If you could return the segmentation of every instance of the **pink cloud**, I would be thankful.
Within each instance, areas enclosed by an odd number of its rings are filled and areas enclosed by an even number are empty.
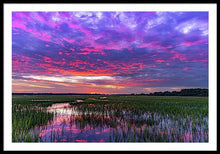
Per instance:
[[[173,57],[170,58],[174,60],[177,59],[181,61],[185,61],[187,58],[186,59],[186,54],[177,52],[173,50],[170,52],[173,53]]]
[[[75,39],[68,39],[64,37],[60,40],[64,40],[70,43],[76,42],[75,41]]]
[[[189,71],[192,70],[188,67],[184,67],[184,71]]]
[[[181,45],[187,46],[188,47],[193,45],[202,44],[208,44],[207,40],[201,40],[203,39],[200,40],[191,42],[189,41],[185,41],[180,44]]]
[[[43,57],[45,62],[49,62],[48,63],[52,62],[50,57],[45,57],[47,56]]]
[[[85,54],[83,55],[90,54],[91,52],[95,52],[102,55],[106,55],[104,54],[106,53],[101,50],[96,48],[84,48],[79,50],[84,51],[86,52],[77,53],[80,54]]]
[[[157,63],[161,63],[166,61],[165,60],[156,60]]]
[[[74,48],[70,48],[71,51],[75,51],[75,49]]]

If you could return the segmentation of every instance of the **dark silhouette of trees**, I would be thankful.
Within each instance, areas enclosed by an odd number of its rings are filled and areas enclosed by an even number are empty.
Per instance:
[[[176,91],[168,92],[170,91],[160,92],[156,92],[148,94],[144,94],[146,95],[153,96],[208,96],[208,89],[194,88],[196,89],[183,89],[180,91]]]

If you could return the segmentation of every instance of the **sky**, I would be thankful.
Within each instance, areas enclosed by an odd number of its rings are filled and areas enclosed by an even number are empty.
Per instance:
[[[12,92],[17,93],[91,93],[113,94],[126,93],[149,93],[157,91],[178,91],[185,88],[208,88],[208,12],[125,12],[121,11],[115,12],[76,12],[12,12]]]

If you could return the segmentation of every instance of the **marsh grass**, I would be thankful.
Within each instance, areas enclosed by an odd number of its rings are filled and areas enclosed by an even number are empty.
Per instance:
[[[99,100],[100,96],[52,96],[13,96],[12,120],[13,126],[13,142],[66,142],[84,141],[99,142],[90,138],[90,140],[82,138],[86,133],[94,138],[103,134],[99,131],[96,136],[90,134],[101,129],[108,129],[108,138],[105,133],[105,140],[101,139],[100,141],[111,142],[208,142],[208,97],[165,97],[143,96],[107,96],[107,101]],[[59,103],[63,102],[70,102],[72,109],[78,113],[78,115],[72,115],[67,118],[65,117],[61,124],[58,125],[53,123],[54,118],[62,115],[46,112],[45,108],[52,105],[54,103]],[[74,127],[75,131],[79,132],[78,136],[74,136],[76,132],[65,130]],[[50,100],[52,101],[38,102],[29,101],[34,99],[45,100]],[[77,99],[84,100],[84,102],[74,103]],[[47,132],[47,134],[41,136],[42,132]]]
[[[12,142],[23,142],[39,141],[35,138],[37,138],[37,133],[35,133],[34,139],[31,134],[28,134],[30,129],[36,127],[34,126],[42,125],[46,124],[48,120],[52,119],[53,118],[53,114],[45,112],[42,107],[43,106],[46,104],[42,105],[36,104],[13,104],[12,109]]]

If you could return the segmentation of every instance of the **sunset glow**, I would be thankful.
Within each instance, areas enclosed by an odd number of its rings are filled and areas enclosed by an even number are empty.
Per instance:
[[[166,90],[170,91],[193,87],[204,88],[208,88],[208,12],[102,12],[96,12],[12,12],[12,92],[63,93],[100,93],[104,94],[133,93],[147,93]]]

